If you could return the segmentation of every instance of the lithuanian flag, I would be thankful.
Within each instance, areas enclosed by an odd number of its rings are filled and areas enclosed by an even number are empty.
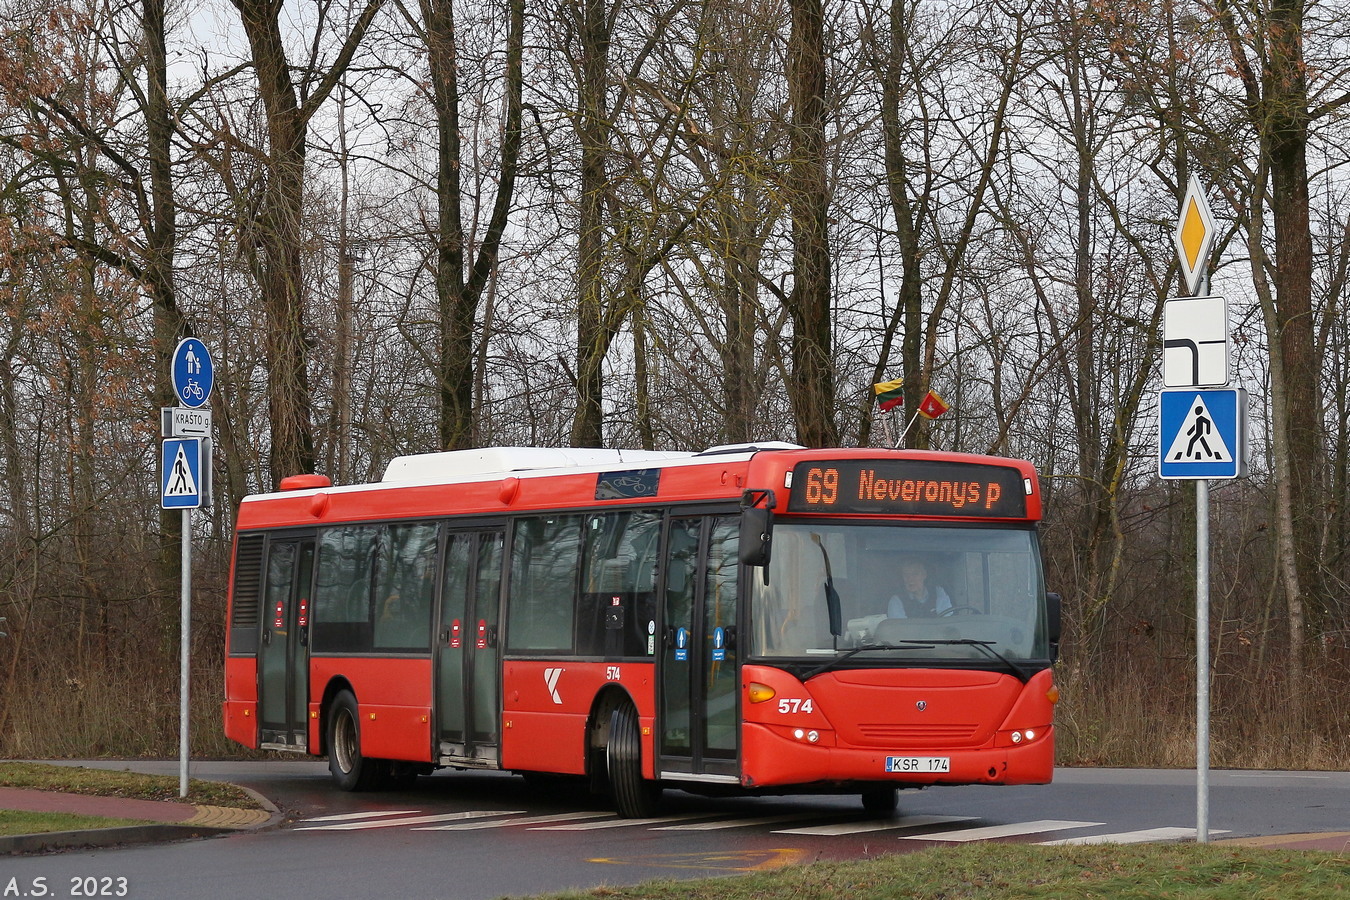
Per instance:
[[[874,384],[873,388],[877,403],[881,411],[888,411],[903,404],[903,377],[895,380]]]

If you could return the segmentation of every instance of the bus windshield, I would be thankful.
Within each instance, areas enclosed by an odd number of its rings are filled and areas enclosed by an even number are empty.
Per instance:
[[[976,663],[1016,665],[1015,660],[1046,659],[1049,654],[1043,611],[1045,596],[1035,531],[1029,529],[808,522],[777,520],[767,584],[757,569],[751,578],[752,655],[760,657],[824,659],[850,650],[856,665],[907,665]],[[841,635],[831,634],[827,597],[830,591],[839,596]]]

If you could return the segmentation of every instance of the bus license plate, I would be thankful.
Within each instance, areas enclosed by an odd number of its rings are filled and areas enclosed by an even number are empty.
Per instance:
[[[886,759],[886,773],[945,773],[950,772],[950,757],[916,757],[890,756]]]

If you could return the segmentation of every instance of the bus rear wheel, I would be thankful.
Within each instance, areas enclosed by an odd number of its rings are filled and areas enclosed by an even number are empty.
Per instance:
[[[345,791],[365,791],[377,789],[382,785],[387,768],[385,761],[367,758],[362,755],[360,747],[360,730],[358,708],[354,695],[349,691],[343,690],[336,695],[329,710],[327,743],[330,773],[338,787]]]
[[[656,815],[660,804],[661,788],[658,783],[646,780],[642,777],[641,740],[637,711],[631,704],[625,702],[611,712],[609,736],[606,748],[606,758],[610,788],[619,814],[626,818],[647,818]]]

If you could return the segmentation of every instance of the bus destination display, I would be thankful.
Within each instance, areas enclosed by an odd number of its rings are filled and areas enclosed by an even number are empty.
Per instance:
[[[794,469],[788,508],[789,512],[897,514],[1005,518],[1020,518],[1026,516],[1026,500],[1021,472],[1010,467],[923,460],[859,460],[799,463]]]

